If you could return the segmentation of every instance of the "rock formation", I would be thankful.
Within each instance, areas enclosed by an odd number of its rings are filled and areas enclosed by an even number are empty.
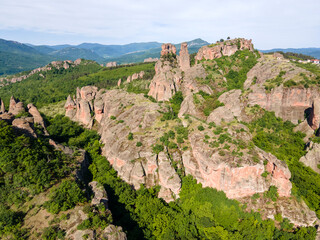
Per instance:
[[[320,98],[315,98],[313,101],[312,106],[312,110],[309,117],[308,121],[310,126],[313,130],[317,130],[319,128],[320,124]]]
[[[156,62],[160,59],[156,58],[152,58],[151,57],[144,59],[145,64],[147,62]]]
[[[306,155],[300,158],[300,161],[304,163],[305,165],[310,167],[316,172],[320,174],[320,170],[318,166],[320,166],[320,144],[311,142],[311,146],[310,146],[308,151]]]
[[[182,42],[178,60],[179,62],[179,66],[182,71],[185,71],[190,68],[190,59],[187,46],[187,43],[183,43]]]
[[[98,204],[103,203],[105,206],[107,210],[108,206],[108,197],[106,191],[102,185],[99,185],[99,183],[95,181],[91,182],[90,181],[89,186],[90,186],[92,191],[94,195],[94,196],[91,202],[92,205],[100,205]]]
[[[102,235],[104,239],[113,240],[127,240],[127,237],[125,233],[123,232],[122,227],[112,225],[111,223],[107,228],[105,228]]]
[[[66,116],[72,119],[75,116],[76,112],[76,105],[74,101],[72,99],[70,95],[69,95],[66,102],[64,106],[66,110]]]
[[[276,59],[281,60],[279,59],[284,59],[284,57],[281,53],[275,52],[274,54],[273,52],[273,57]]]
[[[73,62],[69,60],[63,61],[54,61],[43,67],[38,68],[34,69],[29,73],[24,75],[15,75],[12,77],[4,78],[0,78],[0,82],[2,83],[2,85],[0,84],[0,87],[6,85],[11,84],[9,83],[14,83],[22,81],[37,73],[42,72],[44,72],[52,70],[54,68],[60,69],[61,68],[67,69],[71,67],[77,66],[77,65],[81,64],[82,60],[80,59],[78,59]],[[40,73],[39,76],[43,78],[44,78],[44,75]]]
[[[161,56],[167,55],[170,54],[176,54],[176,48],[173,44],[169,43],[164,44],[162,45]]]
[[[12,125],[13,127],[17,128],[18,131],[25,133],[25,134],[33,137],[37,137],[37,136],[32,126],[33,126],[33,118],[31,117],[27,117],[29,118],[17,118],[13,120]]]
[[[28,111],[33,117],[34,121],[34,123],[39,124],[43,128],[45,135],[49,135],[46,129],[45,123],[40,113],[36,107],[31,103],[27,105]]]
[[[203,59],[210,60],[224,56],[229,56],[233,55],[236,51],[241,50],[247,49],[251,51],[253,51],[254,50],[253,45],[250,40],[239,38],[240,39],[236,39],[228,40],[224,42],[218,42],[215,44],[210,45],[201,47],[195,57],[196,60],[199,61]]]
[[[1,98],[0,100],[0,114],[6,113],[5,112],[5,106],[3,101],[2,100]]]
[[[117,86],[120,87],[122,81],[121,78],[118,80]]]
[[[142,79],[144,76],[145,72],[144,71],[140,71],[142,72],[132,74],[132,75],[127,77],[127,83],[129,83],[133,81],[138,79]]]
[[[108,62],[107,64],[106,62],[106,67],[116,67],[117,65],[117,63],[115,62]]]
[[[10,99],[9,109],[9,113],[12,113],[14,115],[19,115],[17,114],[25,112],[25,110],[23,104],[23,103],[18,100],[16,100],[12,95]]]

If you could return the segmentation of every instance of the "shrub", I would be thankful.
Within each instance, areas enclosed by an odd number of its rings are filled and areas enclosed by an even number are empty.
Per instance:
[[[199,125],[198,128],[199,131],[203,131],[204,129],[205,128],[201,125]]]
[[[131,132],[129,132],[128,136],[128,140],[133,140],[133,133]]]
[[[137,142],[136,146],[139,147],[143,146],[142,145],[142,142],[138,141],[140,142]]]

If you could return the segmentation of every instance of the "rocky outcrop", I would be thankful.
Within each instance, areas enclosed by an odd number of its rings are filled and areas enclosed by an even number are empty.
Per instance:
[[[233,55],[236,51],[248,49],[248,50],[252,51],[254,50],[252,42],[251,41],[253,40],[242,39],[244,38],[240,38],[236,39],[229,40],[222,42],[218,42],[215,44],[210,45],[201,47],[195,57],[196,60],[199,61],[203,59],[210,60],[224,56],[229,56]]]
[[[204,187],[210,187],[224,191],[229,198],[239,198],[253,195],[254,193],[267,191],[270,186],[274,185],[278,187],[279,196],[289,197],[291,193],[291,184],[290,180],[291,174],[286,164],[270,154],[256,148],[256,156],[260,161],[257,163],[252,163],[250,155],[245,154],[242,158],[241,166],[235,166],[236,159],[223,155],[211,148],[202,141],[204,138],[204,133],[200,132],[195,132],[189,136],[189,138],[192,150],[183,152],[183,164],[185,168],[186,174],[190,174],[196,178],[198,182],[202,183]],[[261,174],[266,171],[269,172],[268,179],[264,178]],[[251,136],[247,135],[244,139],[250,140]],[[265,168],[263,161],[269,162]]]
[[[180,49],[178,61],[180,69],[183,71],[185,71],[190,68],[190,57],[188,51],[187,43],[182,43],[181,45],[181,49]]]
[[[167,55],[170,54],[176,54],[176,48],[173,44],[169,43],[164,44],[162,45],[161,56]]]
[[[52,70],[54,68],[60,69],[61,68],[68,69],[68,68],[76,66],[80,64],[82,60],[81,59],[77,59],[77,60],[73,62],[69,60],[63,61],[54,61],[43,67],[38,68],[34,69],[27,74],[23,75],[16,75],[12,77],[6,78],[0,78],[0,87],[6,85],[11,84],[9,83],[14,83],[22,81],[37,73],[40,73],[39,76],[43,78],[45,76],[39,72],[44,72]]]
[[[112,225],[111,223],[107,228],[104,229],[102,236],[104,239],[113,240],[127,240],[127,237],[125,233],[123,232],[122,227]]]
[[[304,163],[305,165],[310,167],[316,172],[320,174],[320,170],[318,166],[320,166],[320,144],[311,142],[309,149],[306,155],[300,158],[300,161]]]
[[[29,136],[36,137],[38,137],[37,136],[33,128],[33,118],[31,117],[27,117],[29,118],[17,118],[13,120],[12,125],[14,127],[20,132],[21,132]]]
[[[320,98],[315,98],[313,101],[312,106],[312,110],[308,119],[309,124],[310,126],[313,130],[317,130],[320,126]]]
[[[118,80],[117,86],[120,87],[122,81],[121,78]]]
[[[148,95],[154,98],[159,101],[166,101],[170,99],[179,89],[182,79],[182,75],[181,71],[177,66],[177,60],[173,57],[172,62],[162,59],[157,62],[155,66],[155,71],[156,73],[150,84],[149,91]],[[172,51],[172,49],[166,50],[165,48],[164,52]]]
[[[276,52],[274,54],[273,52],[273,57],[276,59],[281,60],[279,59],[284,59],[284,58],[283,54]]]
[[[43,128],[45,135],[49,135],[46,129],[45,123],[40,113],[36,107],[31,103],[27,105],[28,111],[33,117],[34,123],[38,124]]]
[[[5,106],[3,101],[2,100],[1,98],[0,100],[0,114],[6,113],[5,112]]]
[[[144,76],[145,72],[143,71],[142,71],[138,73],[134,73],[133,75],[127,77],[127,83],[129,83],[133,81],[138,79],[142,79]]]
[[[94,205],[99,205],[100,203],[104,204],[107,210],[108,208],[108,198],[107,193],[102,185],[95,181],[91,182],[90,181],[89,186],[90,186],[92,191],[94,195],[93,199],[91,200],[91,204]]]
[[[152,58],[151,57],[144,59],[145,64],[147,62],[156,62],[160,59],[156,58]]]
[[[117,65],[117,63],[115,62],[108,62],[107,64],[106,62],[106,67],[116,67]]]
[[[5,112],[5,113],[0,114],[0,120],[6,121],[7,123],[12,124],[12,122],[14,119],[14,115],[10,113]]]
[[[76,105],[74,101],[72,99],[70,95],[69,95],[65,104],[64,107],[66,111],[66,116],[72,119],[75,116],[76,112]]]
[[[16,100],[12,95],[10,99],[9,109],[9,113],[12,113],[14,115],[18,115],[20,113],[26,112],[25,111],[23,103],[18,100]]]

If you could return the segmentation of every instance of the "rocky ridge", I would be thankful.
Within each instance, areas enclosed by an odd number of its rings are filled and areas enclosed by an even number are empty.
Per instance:
[[[290,172],[286,164],[271,154],[267,153],[256,147],[249,151],[245,150],[237,155],[231,155],[227,152],[237,152],[237,142],[251,143],[252,137],[245,125],[233,123],[236,121],[251,121],[246,109],[257,104],[268,110],[276,110],[276,114],[294,121],[298,119],[311,104],[316,95],[316,90],[309,89],[306,93],[306,98],[302,97],[306,103],[302,105],[291,97],[301,97],[301,93],[297,89],[278,87],[278,91],[282,88],[281,99],[279,109],[273,108],[276,104],[269,104],[268,101],[277,101],[275,90],[268,92],[263,85],[266,81],[279,75],[282,69],[271,71],[269,75],[265,73],[264,65],[268,64],[277,66],[282,65],[281,59],[272,59],[262,56],[259,63],[248,74],[248,78],[245,84],[246,91],[232,90],[221,95],[218,100],[225,105],[213,110],[206,119],[200,114],[194,103],[194,93],[201,91],[212,95],[213,89],[206,85],[199,85],[195,78],[206,78],[206,72],[201,63],[191,66],[187,64],[188,55],[187,46],[183,44],[180,56],[176,56],[176,48],[170,44],[163,44],[160,59],[156,64],[155,69],[156,73],[150,85],[150,90],[148,94],[160,102],[155,104],[142,96],[115,89],[108,91],[89,86],[77,90],[76,98],[68,97],[65,107],[67,116],[76,121],[88,127],[93,126],[93,119],[97,122],[101,140],[104,145],[103,154],[117,171],[120,177],[138,189],[142,183],[148,187],[156,185],[161,185],[159,196],[168,202],[178,197],[181,181],[177,169],[183,169],[185,174],[190,174],[204,186],[213,187],[224,191],[229,198],[243,199],[257,193],[262,193],[266,191],[273,185],[277,186],[279,195],[284,199],[291,196]],[[238,39],[228,42],[201,48],[198,53],[198,62],[202,59],[212,59],[222,56],[229,56],[242,49],[253,51],[253,46],[250,40]],[[158,153],[152,150],[159,140],[168,130],[183,126],[188,129],[189,134],[184,143],[187,150],[165,148]],[[165,104],[160,101],[168,101],[178,90],[183,93],[184,99],[181,105],[179,116],[181,123],[173,121],[168,124],[161,121],[161,112],[167,112]],[[229,151],[218,151],[210,147],[210,142],[203,139],[218,139],[222,136],[231,139],[228,143]],[[213,121],[217,126],[215,131],[227,123],[234,124],[234,128],[229,126],[216,136],[206,124]],[[284,74],[285,81],[305,71],[291,66],[294,70]],[[310,224],[311,220],[300,218],[295,223],[299,225]],[[294,208],[295,202],[287,203],[287,208]],[[204,125],[204,131],[197,130],[199,125]],[[286,103],[291,113],[285,110]],[[205,125],[200,119],[207,120]],[[261,176],[267,171],[267,177]],[[279,65],[273,63],[279,60]],[[314,95],[307,92],[314,91]],[[294,223],[294,217],[290,217]]]
[[[52,70],[54,68],[58,69],[62,68],[67,69],[71,67],[77,66],[77,65],[81,64],[82,60],[83,59],[78,59],[74,61],[75,62],[69,60],[61,61],[54,61],[43,67],[37,68],[33,70],[27,74],[18,76],[16,77],[4,78],[0,78],[0,87],[11,84],[12,83],[20,82],[35,74],[40,72],[44,72]],[[41,74],[40,75],[41,77],[45,77]]]

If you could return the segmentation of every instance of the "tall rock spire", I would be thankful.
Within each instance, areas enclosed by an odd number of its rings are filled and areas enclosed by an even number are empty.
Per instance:
[[[182,71],[185,71],[190,68],[190,59],[188,51],[188,46],[186,42],[185,42],[181,44],[181,47],[179,55],[179,65]]]

